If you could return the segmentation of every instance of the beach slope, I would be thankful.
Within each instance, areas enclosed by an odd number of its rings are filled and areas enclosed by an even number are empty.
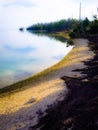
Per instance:
[[[73,48],[69,54],[60,61],[60,62],[53,66],[41,72],[34,77],[31,77],[19,83],[15,83],[16,88],[18,85],[18,89],[13,89],[9,91],[5,91],[7,92],[1,91],[0,102],[0,130],[17,130],[15,129],[22,130],[33,129],[34,126],[38,124],[39,119],[47,114],[46,110],[55,106],[60,102],[63,101],[66,96],[69,92],[69,90],[67,86],[68,81],[67,78],[63,78],[67,76],[67,77],[76,78],[85,77],[86,75],[85,73],[81,73],[81,71],[74,71],[86,68],[87,66],[84,62],[85,60],[85,62],[89,61],[93,59],[95,55],[91,48],[87,39],[74,39],[75,46]],[[62,79],[60,78],[63,77]]]

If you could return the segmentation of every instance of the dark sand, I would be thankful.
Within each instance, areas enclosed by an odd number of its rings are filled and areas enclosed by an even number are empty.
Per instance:
[[[37,128],[40,128],[40,130],[98,130],[98,36],[89,36],[88,38],[90,41],[89,46],[91,49],[95,54],[94,58],[92,60],[88,61],[84,61],[84,63],[86,66],[86,67],[82,69],[77,69],[73,71],[75,72],[79,72],[85,75],[86,76],[81,76],[77,78],[76,77],[62,76],[61,79],[64,80],[67,85],[68,90],[69,90],[63,101],[60,102],[55,106],[51,108],[47,109],[47,115],[41,118],[40,119],[38,125],[37,125],[34,127],[30,126],[30,130],[37,130]]]

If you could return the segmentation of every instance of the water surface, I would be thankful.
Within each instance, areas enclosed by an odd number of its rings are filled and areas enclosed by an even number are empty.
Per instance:
[[[67,44],[58,40],[53,39],[55,38],[50,38],[44,35],[38,36],[34,34],[31,34],[28,32],[27,31],[21,32],[17,30],[11,30],[7,31],[5,30],[1,30],[0,33],[0,74],[0,87],[2,87],[16,82],[25,78],[29,76],[31,76],[38,72],[42,71],[44,69],[49,67],[58,62],[71,50],[72,46],[67,47]]]

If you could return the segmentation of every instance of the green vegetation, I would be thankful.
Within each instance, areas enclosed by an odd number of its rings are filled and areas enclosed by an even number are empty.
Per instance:
[[[98,33],[98,20],[96,15],[95,14],[94,19],[90,24],[90,29],[89,30],[91,34],[95,34]]]
[[[83,20],[71,19],[66,20],[64,19],[59,21],[48,23],[43,23],[45,24],[41,23],[35,24],[27,28],[27,30],[35,32],[43,32],[52,33],[61,32],[65,32],[70,33],[68,34],[72,37],[76,37],[83,36],[87,34],[97,34],[98,32],[98,20],[96,15],[92,17],[94,18],[91,22],[87,17]]]
[[[40,31],[44,31],[49,33],[50,32],[54,32],[67,31],[71,29],[72,29],[72,19],[69,19],[67,20],[64,19],[59,21],[48,23],[46,23],[42,24],[44,23],[39,23],[31,26],[27,28],[27,30]]]

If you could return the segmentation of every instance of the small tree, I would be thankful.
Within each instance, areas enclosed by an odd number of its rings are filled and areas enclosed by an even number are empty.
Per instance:
[[[87,17],[86,17],[84,21],[83,22],[83,28],[84,32],[88,32],[89,28],[90,22]]]
[[[93,16],[94,20],[91,22],[90,27],[90,33],[94,34],[98,33],[98,22],[97,15],[95,15]]]

